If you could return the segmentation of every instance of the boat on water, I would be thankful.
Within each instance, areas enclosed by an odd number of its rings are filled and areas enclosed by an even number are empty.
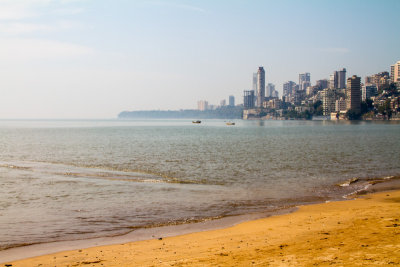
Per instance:
[[[235,125],[235,122],[226,122],[226,125],[233,126]]]
[[[202,122],[199,120],[195,120],[197,121],[192,121],[192,123],[196,124],[200,124]]]

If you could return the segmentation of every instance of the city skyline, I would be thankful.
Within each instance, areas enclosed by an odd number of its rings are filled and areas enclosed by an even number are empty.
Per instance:
[[[346,68],[348,77],[356,75],[362,78],[383,71],[391,72],[390,67],[400,59],[400,36],[396,35],[397,15],[400,5],[398,1],[234,1],[126,1],[60,0],[5,0],[0,2],[0,89],[2,93],[0,100],[0,118],[115,118],[122,110],[195,109],[198,99],[206,99],[211,103],[218,103],[232,94],[238,104],[243,100],[243,90],[252,90],[251,75],[259,65],[264,67],[266,75],[265,84],[273,84],[281,97],[283,84],[288,81],[299,81],[299,74],[311,73],[311,85],[322,79],[328,79],[333,72]]]

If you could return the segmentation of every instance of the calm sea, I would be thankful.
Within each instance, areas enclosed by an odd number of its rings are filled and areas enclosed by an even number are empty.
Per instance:
[[[0,128],[0,249],[27,244],[63,240],[69,240],[123,234],[137,228],[194,221],[211,218],[269,210],[275,210],[300,204],[335,199],[366,186],[365,179],[375,177],[384,177],[400,174],[400,123],[377,122],[281,121],[236,121],[236,126],[227,126],[223,120],[206,120],[199,124],[192,124],[190,120],[173,120],[123,121],[119,120],[89,121],[20,121],[1,120]],[[337,185],[356,176],[362,180],[345,188]]]

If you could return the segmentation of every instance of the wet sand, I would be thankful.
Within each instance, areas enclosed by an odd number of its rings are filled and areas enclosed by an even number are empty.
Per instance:
[[[317,266],[337,265],[341,266],[374,265],[400,266],[400,190],[367,195],[354,200],[342,201],[303,206],[293,213],[245,222],[234,226],[222,229],[205,231],[171,237],[156,236],[151,240],[73,250],[7,263],[13,266],[253,266]]]

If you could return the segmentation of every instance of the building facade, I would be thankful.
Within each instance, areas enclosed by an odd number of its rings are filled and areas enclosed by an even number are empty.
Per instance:
[[[293,94],[294,92],[294,88],[296,84],[296,83],[292,81],[289,81],[283,84],[283,96],[288,96]]]
[[[397,62],[393,65],[391,67],[391,78],[392,82],[396,83],[399,82],[400,82],[400,61]]]
[[[337,84],[335,78],[335,74],[331,74],[329,80],[329,88],[337,88]]]
[[[208,108],[208,101],[203,100],[199,100],[197,104],[198,104],[198,110],[203,111],[208,110],[209,106]]]
[[[310,73],[301,73],[303,74],[299,74],[299,90],[306,90],[307,87],[311,86]]]
[[[394,80],[394,76],[395,70],[395,65],[391,65],[391,69],[390,74],[391,72],[390,77],[390,79],[393,84]]]
[[[273,97],[273,93],[275,90],[275,85],[271,83],[268,83],[266,87],[266,97]]]
[[[235,107],[235,97],[232,95],[230,95],[229,98],[229,106],[233,107],[234,105]]]
[[[320,89],[318,90],[322,90],[328,88],[329,83],[327,79],[322,79],[324,80],[317,80],[316,82],[316,86]]]
[[[255,97],[254,90],[250,90],[246,91],[245,89],[244,93],[244,97],[243,101],[244,109],[253,109],[255,105]]]
[[[355,75],[351,76],[353,77],[347,79],[346,98],[346,109],[348,110],[352,110],[358,113],[362,112],[361,111],[361,78]]]
[[[381,72],[370,76],[366,76],[365,79],[365,85],[375,85],[377,88],[378,89],[382,87],[383,86],[388,85],[391,81],[392,80],[390,74],[389,76],[389,72]]]
[[[343,69],[336,72],[337,78],[337,83],[338,89],[345,89],[346,87],[346,70],[344,67]]]
[[[331,75],[330,76],[330,82],[329,86],[330,88],[339,89],[345,89],[346,87],[346,70],[344,67],[342,70],[336,71]]]
[[[344,98],[340,98],[335,101],[335,112],[347,111],[346,110],[346,100]]]
[[[362,86],[362,101],[365,101],[373,96],[375,96],[377,93],[377,86],[374,84],[369,84],[371,85],[366,85]]]
[[[263,67],[261,65],[258,69],[257,76],[257,81],[256,100],[256,107],[262,107],[263,105],[264,100],[265,96],[265,71]]]
[[[323,110],[323,114],[324,116],[328,116],[333,112],[335,111],[335,106],[336,96],[335,89],[329,88],[322,90],[322,98]]]
[[[256,93],[257,87],[257,73],[253,73],[252,82],[252,91],[253,89]]]
[[[271,93],[271,97],[278,98],[279,98],[279,92],[277,90],[273,90],[272,95]]]

